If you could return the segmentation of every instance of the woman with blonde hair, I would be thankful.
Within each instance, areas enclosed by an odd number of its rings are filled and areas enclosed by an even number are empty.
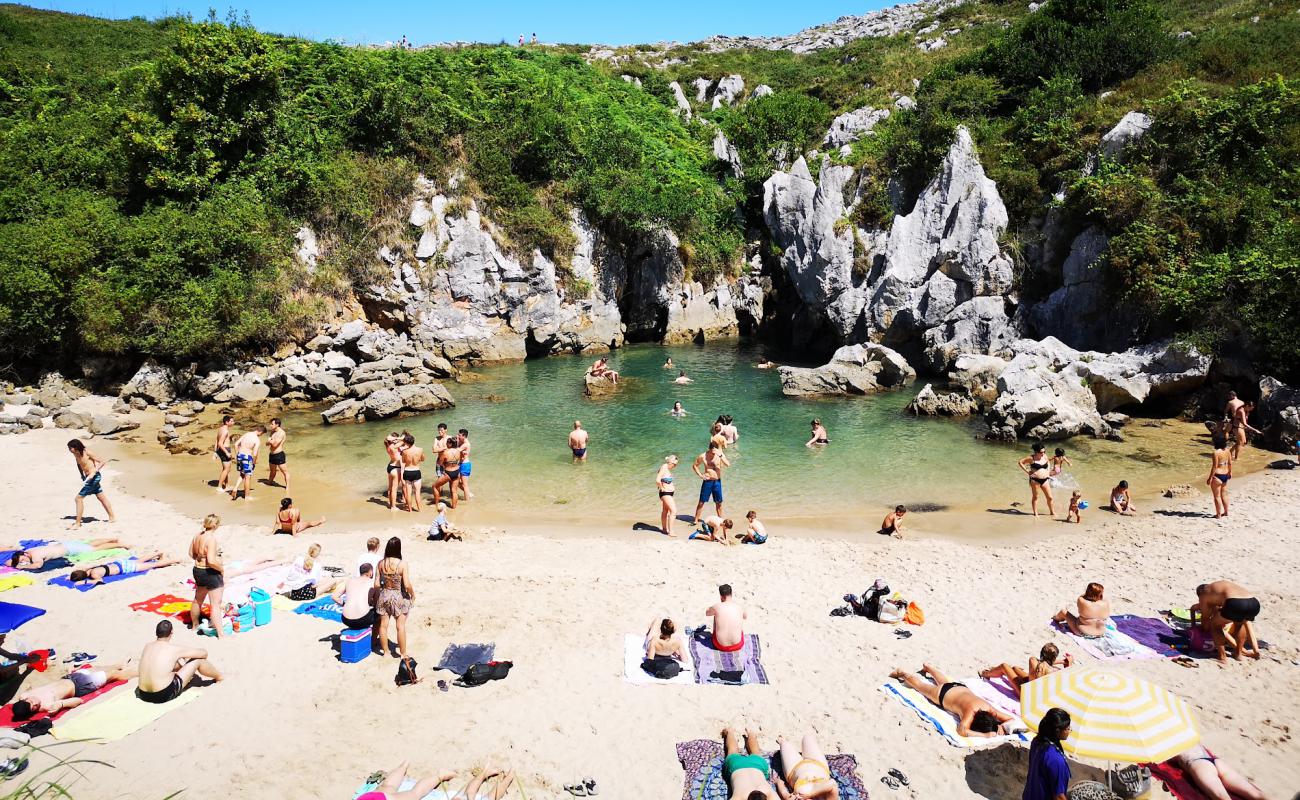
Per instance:
[[[657,489],[661,504],[661,530],[668,536],[675,536],[673,529],[673,524],[676,514],[674,478],[671,471],[678,465],[678,457],[674,455],[668,455],[659,469],[656,478]]]
[[[221,603],[224,588],[225,570],[222,551],[216,537],[216,532],[222,522],[217,514],[208,514],[203,521],[202,530],[193,537],[188,552],[194,563],[192,573],[195,586],[195,595],[190,614],[190,628],[196,629],[203,615],[203,604],[206,599],[210,605],[209,615],[217,638],[223,638],[222,626],[223,612]]]
[[[320,544],[314,543],[308,548],[306,555],[293,560],[289,573],[279,587],[279,592],[287,595],[289,599],[297,601],[313,600],[319,595],[329,593],[334,587],[334,581],[327,585],[321,584],[322,568],[319,558],[322,549]]]

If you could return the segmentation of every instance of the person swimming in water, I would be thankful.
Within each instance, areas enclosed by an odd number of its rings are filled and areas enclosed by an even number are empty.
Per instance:
[[[671,410],[670,415],[676,418],[680,418],[688,415],[680,401],[675,401]]]
[[[679,371],[679,375],[674,381],[674,383],[679,384],[687,384],[695,382],[686,375],[685,371]]]
[[[665,362],[662,366],[665,369],[671,369],[675,368],[672,357],[668,356]]]
[[[774,362],[764,356],[755,366],[756,369],[770,369],[777,366]]]
[[[806,447],[811,447],[815,445],[825,445],[829,444],[828,435],[826,429],[822,424],[819,419],[814,418],[811,422],[811,437],[805,444]]]

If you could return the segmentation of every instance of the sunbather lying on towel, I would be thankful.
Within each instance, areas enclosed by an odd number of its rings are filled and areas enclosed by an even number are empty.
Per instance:
[[[439,772],[436,776],[419,780],[411,789],[401,792],[401,787],[407,777],[409,763],[404,761],[387,774],[376,790],[361,794],[356,800],[420,800],[438,787],[456,777],[456,772],[446,770]],[[453,796],[451,800],[477,800],[484,782],[494,777],[499,777],[491,795],[492,800],[499,800],[510,790],[515,778],[513,771],[504,773],[498,768],[486,767],[474,776],[463,790]]]
[[[785,775],[775,775],[776,796],[783,800],[839,800],[839,789],[833,777],[827,760],[814,736],[810,734],[804,737],[799,746],[787,740],[778,739],[782,767],[786,770]],[[723,772],[730,790],[730,800],[772,800],[774,795],[770,781],[770,765],[765,757],[756,730],[746,730],[743,751],[734,729],[723,729],[724,757]]]
[[[1011,733],[1011,726],[1006,724],[1014,721],[1015,717],[998,710],[977,696],[963,684],[949,681],[947,677],[929,664],[923,664],[920,675],[928,675],[933,679],[932,683],[915,674],[897,668],[889,676],[901,681],[940,708],[954,715],[958,720],[957,734],[966,737],[994,737]]]
[[[64,678],[20,694],[11,708],[14,720],[21,722],[41,712],[51,715],[81,705],[84,697],[102,688],[108,683],[127,680],[136,676],[136,669],[128,664],[105,667],[88,666],[71,672]]]
[[[724,750],[723,774],[730,791],[729,800],[772,800],[776,797],[770,782],[770,767],[759,742],[757,731],[746,730],[743,750],[735,731],[728,728],[722,731]],[[781,800],[785,800],[789,795],[781,794]]]
[[[196,674],[217,681],[222,680],[222,675],[212,663],[207,660],[207,651],[200,648],[185,648],[172,644],[173,624],[165,618],[156,625],[156,641],[146,645],[141,655],[137,696],[144,701],[152,703],[165,703],[179,696]]]
[[[979,673],[980,677],[987,679],[1003,677],[1010,683],[1019,698],[1022,685],[1072,665],[1072,658],[1068,653],[1061,661],[1060,667],[1056,663],[1060,651],[1055,644],[1047,643],[1042,647],[1038,658],[1030,657],[1027,670],[1005,663],[984,670]]]
[[[1239,773],[1222,759],[1212,755],[1200,744],[1170,759],[1170,763],[1182,769],[1192,783],[1211,800],[1268,800],[1267,796],[1247,778]]]
[[[180,563],[179,559],[168,558],[160,550],[142,557],[130,556],[83,569],[77,569],[70,572],[69,579],[73,584],[87,582],[94,584],[102,584],[107,577],[143,572],[155,569],[168,567]]]
[[[113,537],[88,540],[71,540],[55,542],[26,549],[17,550],[10,558],[9,565],[15,569],[36,571],[41,569],[48,560],[78,555],[99,550],[122,548],[130,547]]]

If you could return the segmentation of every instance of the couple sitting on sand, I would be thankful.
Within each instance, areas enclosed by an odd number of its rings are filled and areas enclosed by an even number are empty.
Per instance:
[[[743,649],[745,638],[742,625],[747,618],[746,610],[739,603],[732,600],[733,591],[730,585],[724,584],[718,587],[720,601],[707,609],[705,615],[714,619],[711,640],[714,649],[723,652],[735,652]],[[652,622],[646,634],[646,661],[652,663],[665,658],[683,662],[686,657],[685,643],[678,632],[679,627],[675,621],[667,617],[659,617]],[[647,664],[643,663],[643,667],[650,671]]]
[[[772,800],[778,797],[782,800],[839,800],[839,789],[821,747],[813,735],[806,735],[798,746],[782,738],[777,739],[781,770],[777,772],[773,781],[772,768],[764,754],[756,730],[746,730],[743,749],[735,730],[729,728],[722,731],[724,750],[723,773],[730,790],[730,800]]]

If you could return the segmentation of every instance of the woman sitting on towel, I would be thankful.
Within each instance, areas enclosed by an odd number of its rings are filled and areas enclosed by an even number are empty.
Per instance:
[[[1055,644],[1047,643],[1042,647],[1038,658],[1030,657],[1027,670],[1005,663],[986,669],[978,674],[987,680],[1003,677],[1009,682],[1018,697],[1024,684],[1050,674],[1062,668],[1069,668],[1072,664],[1072,657],[1067,653],[1058,668],[1056,661],[1059,656],[1059,650]]]
[[[685,645],[682,638],[677,632],[676,624],[669,618],[665,617],[652,623],[646,634],[646,660],[653,660],[659,657],[669,657],[682,661],[686,658]],[[658,628],[658,634],[654,633]]]
[[[143,557],[131,556],[83,569],[73,570],[68,577],[73,584],[88,582],[94,585],[102,584],[107,577],[144,572],[154,569],[167,567],[180,563],[180,559],[168,559],[160,550]]]
[[[287,595],[291,600],[302,601],[315,599],[320,594],[327,594],[334,589],[332,581],[327,587],[321,583],[322,567],[318,560],[321,550],[321,545],[313,544],[308,549],[306,556],[295,559],[290,568],[289,573],[276,591]]]
[[[1053,619],[1058,623],[1066,624],[1071,632],[1084,638],[1097,639],[1103,638],[1106,633],[1106,624],[1109,620],[1111,610],[1109,602],[1104,599],[1104,588],[1100,583],[1091,582],[1087,586],[1084,594],[1077,599],[1078,616],[1064,609],[1058,612]]]

